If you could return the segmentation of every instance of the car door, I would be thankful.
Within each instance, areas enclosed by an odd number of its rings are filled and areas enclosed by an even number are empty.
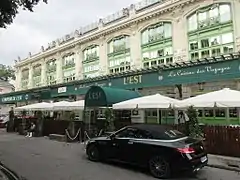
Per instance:
[[[134,163],[134,161],[132,161],[136,158],[134,157],[136,148],[135,147],[134,139],[136,139],[136,137],[137,129],[135,128],[129,127],[127,128],[121,132],[116,134],[115,141],[115,145],[117,148],[117,154],[118,160],[129,163]]]
[[[145,165],[147,160],[149,159],[149,156],[151,156],[152,149],[151,149],[152,147],[149,142],[150,139],[152,139],[152,136],[150,132],[143,130],[139,130],[139,128],[136,132],[135,137],[132,141],[133,145],[131,149],[132,153],[132,162],[135,164],[141,165]]]

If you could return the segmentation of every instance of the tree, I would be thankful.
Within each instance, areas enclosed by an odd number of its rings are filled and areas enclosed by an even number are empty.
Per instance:
[[[0,78],[3,80],[7,81],[11,79],[15,80],[15,74],[14,69],[10,66],[8,66],[0,64]]]
[[[182,85],[183,84],[176,84],[175,86],[178,90],[180,100],[181,99],[183,98]]]
[[[14,18],[15,18],[18,13],[19,8],[21,8],[24,10],[28,10],[32,12],[33,12],[33,7],[37,5],[40,1],[44,1],[42,2],[47,3],[47,0],[1,0],[0,7],[0,28],[6,28],[6,25],[8,25],[12,23]]]
[[[200,128],[197,116],[197,112],[193,107],[189,107],[187,111],[187,116],[188,114],[189,121],[186,122],[187,134],[192,137],[198,138],[202,138],[203,136],[201,128]]]

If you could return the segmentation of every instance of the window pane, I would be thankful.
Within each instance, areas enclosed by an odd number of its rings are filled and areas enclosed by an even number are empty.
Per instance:
[[[198,15],[199,22],[200,21],[205,21],[207,18],[207,13],[205,12],[200,12]]]
[[[166,23],[164,26],[164,34],[165,38],[167,38],[172,37],[172,25],[170,23]]]
[[[191,16],[188,20],[188,30],[191,31],[198,29],[197,28],[197,15],[195,14]]]
[[[172,47],[169,47],[165,48],[165,54],[166,56],[171,55],[173,54],[173,50]]]
[[[162,25],[158,26],[155,30],[156,30],[156,33],[161,34],[163,34],[165,30],[163,26]]]
[[[203,28],[203,27],[207,26],[207,21],[206,23],[207,17],[207,13],[205,12],[200,13],[198,14],[199,28]]]
[[[160,57],[164,56],[164,49],[161,49],[157,51],[157,55]]]
[[[142,44],[144,44],[148,43],[148,30],[145,30],[142,34]]]
[[[212,56],[219,56],[221,53],[221,49],[219,48],[215,48],[217,49],[212,49]]]
[[[209,47],[209,39],[205,39],[201,40],[201,47],[204,48]]]
[[[233,41],[233,33],[225,33],[227,34],[223,34],[222,37],[222,44],[232,43]]]
[[[211,46],[219,45],[220,43],[220,36],[215,36],[217,37],[211,37],[210,40]]]
[[[209,50],[204,50],[206,51],[202,51],[201,54],[201,58],[206,58],[210,56],[210,54]]]
[[[156,58],[157,56],[157,51],[152,51],[150,54],[151,59],[152,58]]]
[[[193,52],[195,53],[191,53],[191,60],[195,60],[199,59],[199,53],[197,52]]]
[[[198,41],[194,41],[190,42],[190,50],[197,50],[198,48]]]
[[[219,12],[218,11],[218,7],[216,7],[212,9],[209,11],[209,15],[211,19],[212,18],[217,17]]]
[[[228,53],[232,53],[234,48],[233,49],[233,45],[224,45],[223,48],[223,52],[224,54]]]
[[[220,21],[222,22],[226,22],[231,20],[231,12],[230,5],[225,5],[227,4],[223,5],[220,5]]]

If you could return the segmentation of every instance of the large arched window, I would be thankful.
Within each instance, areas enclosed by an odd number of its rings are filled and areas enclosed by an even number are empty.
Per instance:
[[[231,4],[215,4],[199,9],[187,18],[188,22],[188,30],[189,52],[190,60],[194,60],[208,57],[217,56],[223,54],[230,53],[234,51],[234,45],[233,28],[232,21]]]
[[[149,67],[156,66],[162,64],[172,63],[173,62],[173,58],[172,29],[172,24],[169,22],[159,22],[161,23],[154,24],[149,26],[145,29],[142,32],[141,36],[142,44],[141,42],[142,54],[143,66],[145,67]]]
[[[108,43],[108,63],[109,71],[111,74],[115,73],[124,72],[130,70],[131,59],[130,50],[130,37],[127,35],[121,35],[114,38],[110,41]]]
[[[63,82],[69,82],[75,80],[75,63],[76,65],[75,53],[70,53],[66,55],[64,55],[62,61],[63,59]]]
[[[90,45],[92,46],[88,46],[83,52],[83,59],[82,63],[83,73],[84,79],[88,78],[92,78],[98,76],[99,74],[99,68],[100,68],[99,64],[100,60],[99,55],[99,46],[97,45]]]
[[[46,73],[47,77],[47,84],[50,85],[56,84],[56,74],[57,66],[56,59],[52,59],[50,60],[46,63],[47,75]]]
[[[29,78],[29,69],[27,68],[28,69],[23,69],[21,73],[21,89],[23,90],[28,88]]]
[[[83,51],[84,58],[83,59],[84,64],[85,63],[90,62],[97,60],[99,60],[99,46],[97,45],[93,45],[88,47]]]
[[[41,84],[41,77],[42,69],[41,64],[37,64],[39,65],[35,65],[33,68],[33,87],[39,87]]]

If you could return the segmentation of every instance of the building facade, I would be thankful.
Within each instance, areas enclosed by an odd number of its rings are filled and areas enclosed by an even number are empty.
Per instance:
[[[3,96],[10,97],[8,102],[25,101],[32,99],[51,98],[76,95],[81,99],[91,85],[107,86],[137,90],[145,95],[159,93],[165,94],[172,97],[179,98],[179,85],[181,85],[182,99],[226,87],[240,90],[238,55],[233,55],[240,50],[240,21],[236,20],[239,15],[240,0],[232,0],[146,0],[122,10],[116,13],[80,29],[50,43],[47,48],[42,47],[40,53],[33,55],[29,53],[29,58],[17,60],[15,65],[16,73],[16,92]]]
[[[131,6],[88,26],[82,28],[55,41],[51,42],[47,48],[42,47],[42,51],[34,55],[29,54],[28,58],[16,62],[15,66],[16,70],[16,90],[18,91],[69,82],[79,80],[97,77],[101,75],[115,74],[132,70],[150,67],[155,67],[159,65],[194,60],[231,53],[239,51],[240,23],[237,19],[239,13],[237,10],[240,6],[239,0],[209,0],[205,1],[201,0],[163,0],[145,1]]]

